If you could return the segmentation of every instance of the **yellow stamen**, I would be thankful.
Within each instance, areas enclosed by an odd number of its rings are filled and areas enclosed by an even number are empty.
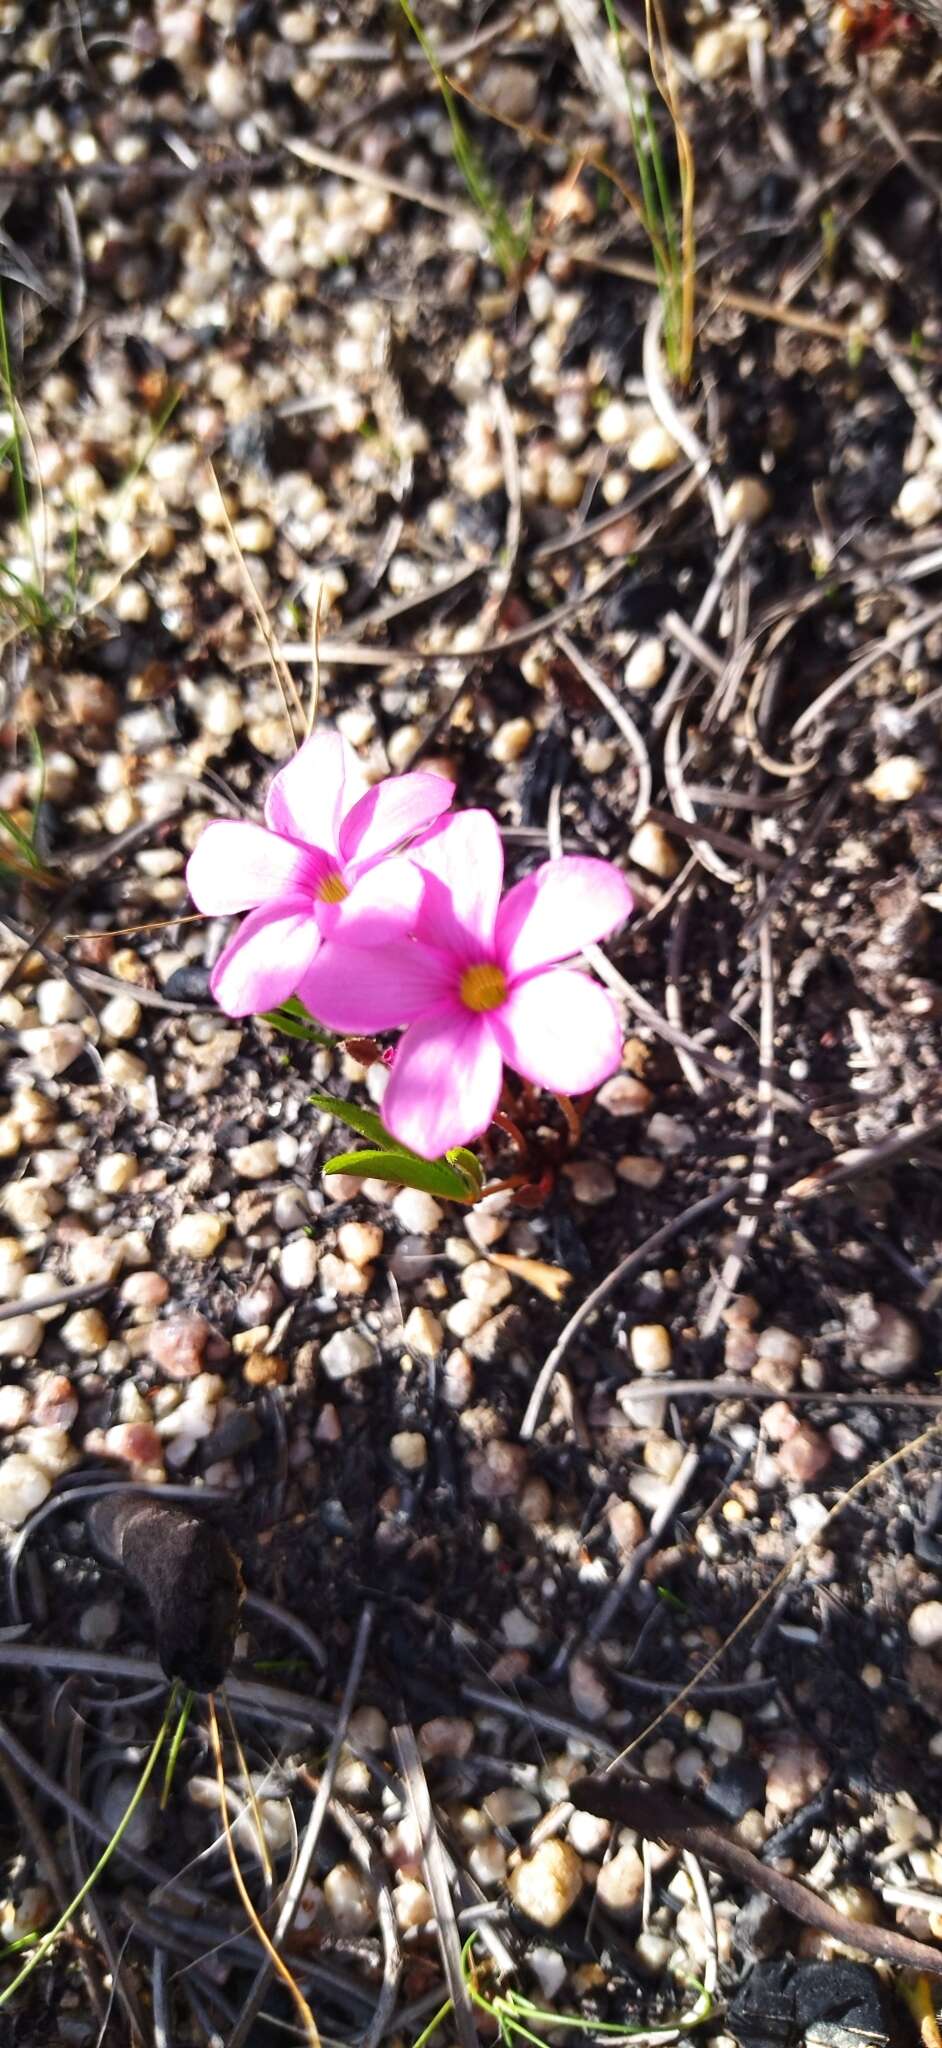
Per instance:
[[[340,874],[335,872],[326,876],[319,885],[316,892],[316,899],[322,903],[331,904],[338,904],[344,901],[349,893],[348,887]]]
[[[505,1002],[507,997],[507,986],[503,971],[496,964],[484,962],[468,968],[462,976],[460,986],[461,1001],[471,1010],[478,1013],[494,1010]]]

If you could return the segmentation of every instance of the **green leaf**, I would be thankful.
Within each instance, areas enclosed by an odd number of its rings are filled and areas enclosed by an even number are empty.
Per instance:
[[[467,1204],[474,1200],[474,1193],[465,1177],[443,1160],[427,1161],[414,1154],[389,1148],[375,1151],[359,1150],[336,1156],[327,1162],[323,1170],[325,1175],[344,1173],[391,1181],[447,1199]]]
[[[385,1129],[379,1116],[374,1112],[360,1107],[354,1102],[333,1097],[327,1093],[315,1092],[309,1098],[310,1102],[324,1112],[334,1115],[380,1150],[392,1149],[396,1142]]]
[[[448,1151],[446,1155],[447,1160],[463,1177],[467,1179],[476,1195],[481,1193],[484,1181],[483,1169],[476,1155],[467,1148],[459,1146]]]
[[[261,1013],[259,1021],[265,1022],[272,1028],[291,1038],[331,1049],[338,1043],[336,1035],[328,1032],[313,1019],[298,998],[292,997],[272,1011]]]

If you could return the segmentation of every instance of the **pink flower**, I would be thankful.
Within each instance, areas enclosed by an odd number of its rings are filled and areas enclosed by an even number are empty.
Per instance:
[[[485,1131],[497,1106],[505,1061],[522,1076],[557,1093],[576,1094],[595,1087],[619,1066],[621,1037],[616,1009],[606,992],[572,964],[574,955],[621,923],[632,908],[631,891],[615,867],[600,859],[573,857],[545,864],[501,898],[503,856],[499,830],[489,813],[471,809],[438,825],[412,852],[427,878],[414,941],[362,954],[363,973],[352,979],[347,965],[321,973],[315,1002],[302,982],[300,992],[321,1020],[333,1028],[365,1033],[407,1026],[394,1058],[382,1109],[383,1121],[394,1137],[425,1157],[437,1156]]]
[[[352,751],[339,733],[317,731],[273,778],[265,805],[265,825],[226,819],[209,824],[187,864],[187,884],[199,910],[215,915],[249,911],[216,963],[211,979],[212,995],[231,1016],[265,1012],[299,992],[318,1017],[318,977],[326,968],[329,990],[351,975],[349,949],[389,943],[413,931],[424,885],[417,867],[395,850],[437,821],[452,801],[453,784],[431,773],[405,774],[368,788]]]

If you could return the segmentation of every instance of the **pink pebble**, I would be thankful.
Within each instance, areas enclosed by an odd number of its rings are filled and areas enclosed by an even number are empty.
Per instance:
[[[34,1423],[67,1431],[73,1426],[78,1413],[78,1399],[70,1381],[65,1375],[50,1373],[44,1377],[34,1397],[32,1419]]]
[[[779,1468],[785,1477],[804,1484],[817,1478],[829,1465],[832,1453],[830,1443],[808,1423],[801,1423],[776,1454]]]
[[[149,1333],[148,1342],[149,1356],[170,1380],[187,1380],[195,1377],[201,1372],[203,1355],[210,1333],[210,1324],[197,1312],[168,1318],[154,1324]]]
[[[169,1284],[163,1276],[150,1269],[143,1269],[128,1275],[121,1286],[120,1293],[121,1299],[133,1307],[154,1308],[162,1306],[169,1294]]]
[[[150,1423],[139,1422],[114,1425],[103,1433],[102,1446],[105,1455],[115,1457],[135,1467],[157,1468],[162,1470],[164,1458],[164,1445],[155,1427]]]

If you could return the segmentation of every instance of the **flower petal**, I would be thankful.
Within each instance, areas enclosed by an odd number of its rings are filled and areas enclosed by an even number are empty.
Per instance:
[[[267,825],[306,844],[338,855],[340,824],[345,812],[361,797],[366,785],[353,751],[340,733],[322,728],[305,741],[297,752],[274,777],[266,798],[265,817]]]
[[[521,1076],[556,1093],[576,1094],[595,1088],[618,1068],[621,1055],[622,1034],[615,1005],[606,992],[586,975],[573,969],[555,969],[543,974],[536,974],[512,988],[505,1004],[490,1014],[489,1020],[505,1060]]]
[[[318,928],[309,905],[288,903],[271,910],[265,908],[254,910],[244,919],[216,962],[211,978],[211,990],[219,1006],[230,1016],[259,1014],[278,1006],[295,993],[321,941]]]
[[[339,846],[344,862],[354,862],[361,868],[371,864],[430,826],[448,809],[454,794],[454,784],[442,777],[425,771],[388,778],[368,790],[347,812],[340,827]]]
[[[312,1014],[330,1030],[366,1034],[400,1027],[456,1001],[455,970],[437,954],[411,941],[360,949],[333,938],[327,939],[296,990]]]
[[[437,1016],[427,1016],[409,1027],[396,1052],[382,1106],[383,1122],[394,1137],[425,1158],[432,1158],[483,1133],[491,1121],[498,1102],[502,1078],[502,1056],[492,1028],[493,1018],[475,1015],[451,1005]]]
[[[493,957],[494,930],[503,876],[503,849],[497,824],[488,811],[473,809],[452,816],[434,828],[410,853],[428,878],[417,930],[419,938],[466,964]]]
[[[199,910],[214,915],[224,915],[275,902],[294,892],[312,897],[318,881],[317,854],[251,821],[217,820],[206,826],[189,860],[186,871],[187,886]]]
[[[352,947],[377,947],[413,935],[423,895],[424,881],[418,868],[406,857],[381,861],[354,881],[346,898],[339,904],[317,903],[317,918],[323,937],[343,942]]]
[[[577,956],[587,944],[595,942],[627,918],[633,906],[633,896],[621,873],[608,861],[588,857],[568,856],[544,864],[508,892],[498,912],[496,932],[499,958],[514,977],[538,967]]]

